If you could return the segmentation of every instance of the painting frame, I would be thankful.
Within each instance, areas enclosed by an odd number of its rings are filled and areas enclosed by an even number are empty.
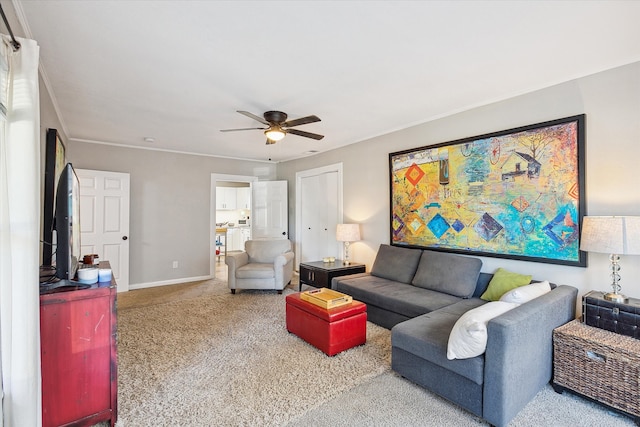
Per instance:
[[[43,196],[43,233],[42,266],[51,266],[53,259],[53,237],[56,189],[58,181],[63,170],[66,164],[66,149],[64,144],[57,129],[49,128],[46,133],[45,162],[45,166]]]
[[[586,214],[585,183],[585,136],[586,114],[562,118],[456,140],[389,153],[390,245],[473,255],[583,267],[587,266],[587,254],[579,249],[582,220]]]

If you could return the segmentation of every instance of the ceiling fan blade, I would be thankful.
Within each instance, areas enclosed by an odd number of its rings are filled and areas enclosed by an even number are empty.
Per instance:
[[[295,129],[286,129],[285,132],[291,134],[314,139],[319,140],[323,139],[325,135],[321,135]]]
[[[231,129],[227,129],[219,130],[222,132],[242,131],[249,130],[264,130],[268,128],[263,128],[255,127],[253,128],[245,128]]]
[[[292,127],[310,123],[318,122],[322,120],[321,119],[314,115],[309,115],[311,116],[308,116],[292,120],[283,123],[283,126],[288,127]]]
[[[237,112],[255,120],[266,125],[270,125],[270,123],[263,118],[252,113],[246,111],[242,111],[238,110]]]

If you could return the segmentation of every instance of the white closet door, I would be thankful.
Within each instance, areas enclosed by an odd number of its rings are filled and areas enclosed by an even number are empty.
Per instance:
[[[301,233],[299,245],[300,251],[300,262],[321,260],[323,257],[332,256],[339,258],[339,253],[335,234],[338,221],[338,174],[336,170],[316,175],[301,178],[300,204],[301,210]]]

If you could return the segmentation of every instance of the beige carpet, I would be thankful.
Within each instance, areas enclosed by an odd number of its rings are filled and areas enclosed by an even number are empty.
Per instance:
[[[119,412],[118,427],[163,426],[478,426],[486,423],[433,394],[401,378],[390,370],[390,332],[368,322],[367,343],[330,358],[285,330],[285,297],[274,292],[249,291],[231,295],[223,281],[210,294],[173,302],[130,308],[119,308],[118,348],[119,356]],[[631,420],[568,393],[559,396],[547,386],[514,420],[511,426],[633,426]]]
[[[119,413],[118,426],[152,426],[281,425],[372,377],[390,369],[390,331],[368,323],[367,343],[330,358],[285,330],[285,296],[275,292],[247,291],[232,295],[227,290],[224,294],[202,296],[187,300],[118,311],[119,394]]]

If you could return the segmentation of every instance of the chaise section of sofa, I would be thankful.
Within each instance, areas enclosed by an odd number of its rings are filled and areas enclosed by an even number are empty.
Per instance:
[[[552,330],[575,318],[576,287],[562,285],[543,295],[489,321],[487,325],[487,349],[483,355],[467,359],[447,360],[447,344],[453,326],[462,313],[485,302],[476,298],[463,302],[464,306],[456,304],[396,325],[392,330],[392,369],[413,382],[427,388],[483,418],[495,426],[504,426],[550,381],[552,372]]]
[[[447,349],[452,329],[460,317],[471,310],[488,304],[480,296],[486,291],[493,275],[480,272],[481,261],[475,258],[439,252],[381,245],[371,272],[334,278],[331,287],[367,304],[369,320],[391,330],[392,348],[392,369],[409,380],[438,394],[498,427],[504,426],[551,380],[552,360],[552,330],[574,319],[577,289],[571,286],[550,284],[550,291],[487,321],[487,343],[485,352],[475,357],[451,360],[447,358]]]

